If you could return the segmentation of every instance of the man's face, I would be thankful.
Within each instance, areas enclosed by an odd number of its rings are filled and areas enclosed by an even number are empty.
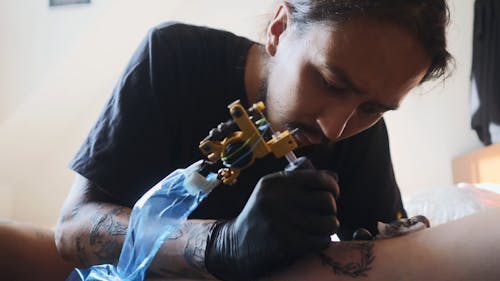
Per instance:
[[[295,136],[301,145],[305,145],[331,141],[337,141],[354,135],[374,125],[387,110],[395,110],[411,89],[417,86],[425,75],[430,65],[430,59],[415,38],[406,30],[393,24],[367,19],[353,19],[334,28],[330,25],[315,23],[302,34],[287,25],[286,11],[282,9],[285,19],[281,23],[274,21],[270,26],[266,48],[271,57],[268,63],[266,86],[264,90],[268,119],[275,130],[299,129]],[[279,24],[273,28],[272,24]]]

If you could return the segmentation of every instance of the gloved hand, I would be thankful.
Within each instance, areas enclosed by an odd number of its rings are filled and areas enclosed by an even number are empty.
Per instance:
[[[376,239],[384,239],[391,238],[404,235],[421,230],[425,229],[430,227],[430,222],[425,216],[421,215],[417,215],[410,218],[404,218],[387,223],[378,222],[377,227],[379,233],[376,237]]]
[[[353,234],[353,240],[364,240],[385,239],[392,238],[404,235],[424,229],[429,228],[430,226],[430,222],[425,216],[421,215],[417,215],[410,218],[403,218],[387,223],[378,222],[377,227],[379,233],[374,237],[367,229],[363,228],[358,228]]]
[[[251,280],[281,266],[290,264],[295,258],[324,249],[330,244],[330,236],[336,232],[339,226],[336,216],[336,199],[339,193],[339,189],[336,181],[329,172],[310,169],[306,170],[284,171],[268,175],[260,179],[243,210],[237,218],[229,221],[217,221],[212,227],[208,238],[205,256],[205,264],[208,271],[216,277],[223,280]]]

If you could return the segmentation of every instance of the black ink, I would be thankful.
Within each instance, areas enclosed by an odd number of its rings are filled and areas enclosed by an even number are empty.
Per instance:
[[[100,242],[97,239],[105,237],[108,235],[114,236],[118,236],[125,235],[127,230],[127,226],[115,220],[115,216],[119,215],[123,211],[122,207],[111,210],[109,213],[96,215],[90,219],[95,222],[91,230],[90,237],[90,245],[94,245]]]
[[[100,229],[102,228],[108,217],[107,213],[104,215],[98,215],[91,217],[91,220],[95,222],[94,223],[91,230],[89,239],[90,245],[94,245],[97,243],[98,239],[103,237],[104,236],[101,232],[100,234]]]
[[[346,275],[354,278],[363,277],[367,277],[366,273],[371,269],[371,266],[375,258],[373,251],[374,243],[370,241],[370,242],[357,243],[353,243],[349,245],[349,250],[355,250],[359,251],[360,256],[360,260],[356,262],[348,262],[343,264],[339,262],[334,260],[332,257],[328,256],[323,253],[319,253],[319,256],[323,265],[329,266],[336,275]]]
[[[85,249],[81,242],[81,237],[77,237],[76,240],[76,246],[77,256],[80,263],[87,267],[90,265]]]
[[[204,262],[205,252],[207,241],[208,231],[212,223],[202,223],[193,226],[189,233],[184,251],[184,258],[191,266],[200,271],[206,271]]]
[[[120,254],[121,250],[121,245],[116,241],[112,240],[102,244],[94,253],[101,263],[114,263],[118,258]]]
[[[84,200],[83,200],[74,206],[74,207],[71,212],[69,219],[72,219],[78,215],[78,213],[82,207],[88,203],[89,201],[90,200],[86,199]]]
[[[184,224],[178,231],[174,233],[166,239],[169,240],[177,240],[182,237],[183,237],[185,233],[186,227]]]
[[[80,209],[85,205],[90,202],[88,199],[84,199],[74,206],[70,214],[66,214],[61,217],[60,220],[61,223],[74,219],[79,213]]]
[[[93,252],[98,259],[100,263],[113,263],[119,256],[121,249],[121,243],[112,236],[122,236],[126,235],[127,229],[127,225],[123,224],[116,220],[116,216],[120,215],[124,209],[122,206],[111,210],[108,213],[96,215],[90,218],[94,223],[91,230],[89,238],[89,244],[95,248]]]

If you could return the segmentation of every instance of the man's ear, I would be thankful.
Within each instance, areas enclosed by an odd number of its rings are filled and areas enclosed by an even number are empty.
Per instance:
[[[281,4],[278,8],[274,16],[267,29],[266,36],[266,50],[269,55],[274,56],[276,53],[279,42],[280,37],[286,29],[288,24],[289,14],[289,10],[286,4]]]

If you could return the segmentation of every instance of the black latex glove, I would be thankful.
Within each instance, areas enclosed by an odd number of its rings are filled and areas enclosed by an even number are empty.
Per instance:
[[[336,204],[335,199],[338,195],[339,189],[337,183],[331,174],[327,171],[309,170],[284,171],[268,175],[260,179],[243,210],[236,219],[228,221],[217,221],[213,226],[209,235],[205,255],[205,264],[209,272],[219,279],[226,280],[252,280],[275,269],[289,264],[295,259],[306,254],[324,249],[330,244],[330,236],[337,231],[339,223],[336,217]]]
[[[365,228],[358,228],[353,234],[352,240],[363,241],[374,240],[374,238],[370,231]]]

